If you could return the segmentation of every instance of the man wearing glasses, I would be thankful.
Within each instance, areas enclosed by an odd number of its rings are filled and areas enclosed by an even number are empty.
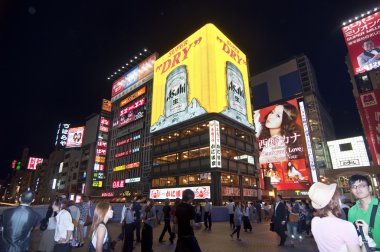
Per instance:
[[[352,176],[349,180],[349,185],[351,189],[351,192],[357,200],[356,204],[352,206],[348,213],[348,221],[354,223],[356,220],[361,219],[365,221],[369,226],[369,235],[375,240],[376,246],[376,251],[380,251],[380,207],[376,207],[379,205],[379,200],[372,196],[372,188],[368,179],[366,176],[356,174]],[[371,219],[374,219],[372,226],[371,224]]]

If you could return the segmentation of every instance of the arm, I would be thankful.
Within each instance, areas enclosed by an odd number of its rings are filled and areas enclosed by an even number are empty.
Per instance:
[[[106,232],[106,230],[104,226],[103,225],[99,225],[96,231],[97,238],[96,245],[96,252],[102,252],[103,250],[103,243],[105,238]]]
[[[173,222],[175,226],[175,230],[178,231],[178,223],[177,216],[174,216],[174,218]]]

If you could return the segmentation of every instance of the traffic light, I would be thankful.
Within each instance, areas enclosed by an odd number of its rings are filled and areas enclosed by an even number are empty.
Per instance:
[[[18,161],[16,165],[16,170],[19,170],[17,171],[21,170],[21,161]]]
[[[16,167],[16,165],[17,161],[15,160],[13,160],[12,163],[12,169],[15,169]]]

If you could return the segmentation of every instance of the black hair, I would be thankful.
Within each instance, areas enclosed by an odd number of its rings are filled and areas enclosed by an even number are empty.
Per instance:
[[[21,198],[21,203],[27,204],[31,204],[33,202],[34,198],[34,194],[33,192],[28,190],[29,191],[24,191],[26,192],[22,193]]]
[[[283,199],[282,195],[279,194],[276,196],[282,200]]]
[[[67,200],[63,198],[59,197],[54,201],[53,205],[57,206],[59,209],[63,209],[65,208],[67,204]]]
[[[195,196],[194,192],[191,189],[187,189],[183,191],[182,196],[182,200],[184,201],[188,201],[193,200]]]
[[[352,187],[353,184],[358,181],[363,181],[367,183],[367,186],[370,186],[371,185],[367,177],[359,174],[356,174],[351,176],[348,182],[350,187]]]

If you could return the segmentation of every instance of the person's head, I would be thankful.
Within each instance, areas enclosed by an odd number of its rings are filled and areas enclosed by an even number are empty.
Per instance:
[[[207,198],[205,198],[205,202],[208,203],[209,201],[209,199]]]
[[[308,194],[311,200],[313,208],[316,210],[315,216],[322,217],[327,217],[331,214],[339,218],[341,214],[340,203],[340,199],[339,201],[340,194],[337,190],[337,184],[334,183],[329,185],[319,182],[315,182],[310,188]]]
[[[235,204],[236,207],[240,207],[241,204],[240,201],[236,201]]]
[[[298,111],[296,107],[286,102],[284,102],[279,104],[269,113],[265,116],[263,123],[262,131],[259,138],[262,139],[270,138],[272,136],[269,130],[279,130],[281,135],[290,135],[298,131],[298,127],[296,123],[296,119],[298,115]]]
[[[367,40],[363,42],[362,46],[365,51],[370,51],[374,49],[374,44],[373,40]]]
[[[23,192],[20,197],[20,199],[19,199],[21,204],[23,204],[30,205],[33,201],[34,203],[34,193],[32,191],[28,190],[28,191]]]
[[[277,203],[278,202],[281,202],[283,199],[282,195],[278,194],[276,198]]]
[[[165,200],[165,205],[169,205],[170,203],[170,201],[167,197]]]
[[[351,176],[348,182],[351,189],[352,194],[354,195],[356,199],[363,199],[369,197],[371,197],[372,189],[371,185],[367,177],[362,175],[356,174],[352,176]]]
[[[194,199],[195,195],[194,193],[191,189],[187,189],[183,191],[182,195],[182,199],[184,202],[191,203]]]
[[[58,212],[65,208],[67,204],[67,202],[66,198],[58,197],[53,203],[52,207],[54,212]]]
[[[69,200],[67,205],[69,206],[67,207],[73,206],[75,204],[73,200]]]
[[[229,202],[233,202],[233,199],[231,198],[229,198]]]
[[[111,219],[113,216],[113,211],[109,202],[98,202],[96,206],[94,212],[93,219],[93,223],[91,229],[92,233],[95,229],[96,230],[100,223],[102,223],[106,224],[110,218]]]
[[[181,199],[180,198],[176,198],[174,204],[174,205],[178,205],[181,201]]]
[[[268,169],[272,169],[275,170],[276,169],[273,163],[268,163]]]

